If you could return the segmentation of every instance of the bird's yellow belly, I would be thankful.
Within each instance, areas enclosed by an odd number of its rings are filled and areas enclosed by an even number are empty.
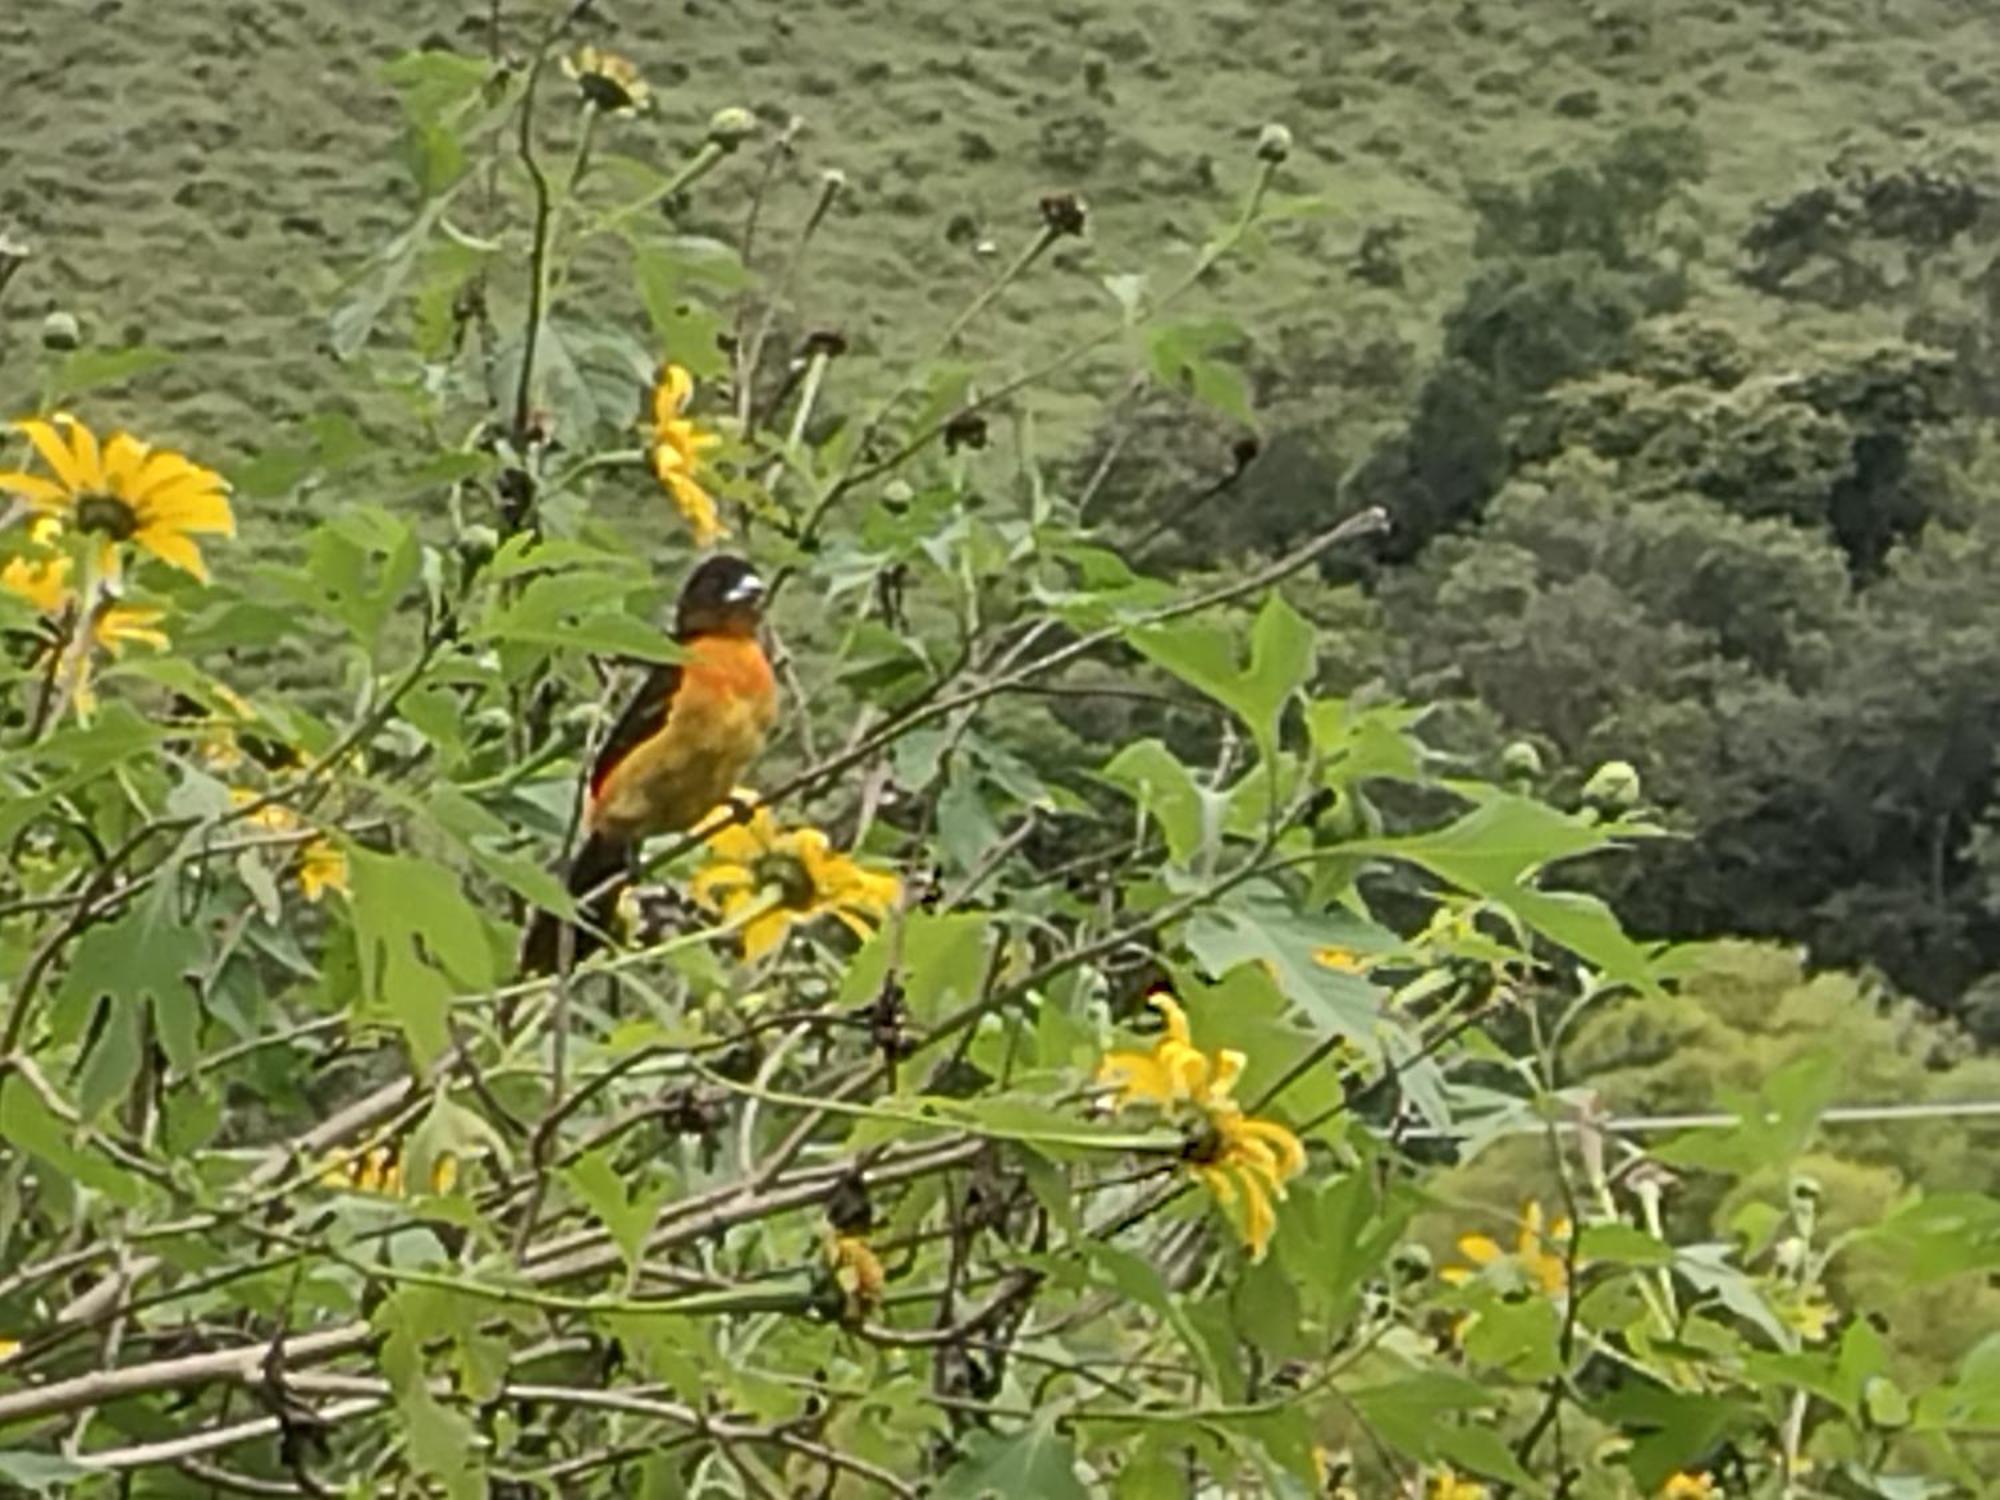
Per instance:
[[[731,794],[762,746],[774,708],[770,701],[736,695],[684,691],[677,695],[662,731],[633,749],[615,768],[595,799],[590,818],[593,831],[628,839],[688,829]]]

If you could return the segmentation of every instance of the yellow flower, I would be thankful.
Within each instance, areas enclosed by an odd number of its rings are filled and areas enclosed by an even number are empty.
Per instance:
[[[296,814],[281,804],[273,802],[261,806],[245,820],[252,825],[273,833],[286,833],[296,831],[300,825]],[[230,795],[233,805],[241,808],[258,801],[262,794],[248,788],[231,788]]]
[[[141,643],[163,650],[170,646],[169,638],[156,626],[165,616],[164,610],[119,606],[112,606],[101,611],[91,630],[97,643],[113,656],[120,655],[126,644]]]
[[[329,840],[320,838],[307,845],[302,856],[298,879],[307,902],[318,903],[329,888],[346,895],[350,894],[348,861],[345,854]]]
[[[651,90],[632,61],[620,55],[587,45],[562,60],[562,71],[575,82],[585,102],[604,112],[617,114],[642,112],[650,108]]]
[[[1719,1500],[1724,1493],[1708,1473],[1693,1474],[1678,1472],[1668,1479],[1660,1492],[1661,1500]]]
[[[1825,1340],[1837,1312],[1833,1305],[1815,1289],[1799,1289],[1786,1287],[1773,1298],[1780,1321],[1797,1333],[1805,1343],[1817,1343]]]
[[[405,1189],[403,1166],[393,1149],[385,1145],[378,1145],[361,1154],[331,1159],[320,1175],[320,1184],[332,1188],[375,1196],[401,1197]],[[441,1152],[435,1160],[431,1172],[431,1189],[436,1194],[449,1193],[458,1180],[459,1167],[455,1153]]]
[[[1363,974],[1368,969],[1368,962],[1363,956],[1348,948],[1333,946],[1315,948],[1313,955],[1315,962],[1337,972],[1352,974]]]
[[[843,1296],[846,1314],[852,1321],[864,1318],[881,1305],[886,1284],[886,1272],[878,1256],[865,1239],[857,1235],[829,1233],[826,1248],[827,1260]]]
[[[653,470],[693,530],[697,546],[706,548],[729,534],[720,521],[715,500],[698,477],[705,464],[704,454],[721,440],[682,415],[693,395],[694,383],[689,371],[674,363],[663,364],[652,398],[653,429],[650,453]]]
[[[1449,1469],[1443,1469],[1431,1479],[1427,1500],[1487,1500],[1490,1492],[1487,1486],[1460,1477]]]
[[[13,1358],[19,1351],[22,1346],[19,1340],[8,1338],[0,1338],[0,1364],[4,1364]]]
[[[752,963],[777,947],[791,927],[830,914],[864,939],[900,899],[901,883],[894,874],[867,869],[832,847],[825,833],[813,827],[781,831],[768,808],[758,806],[747,821],[729,823],[708,836],[709,861],[693,878],[690,892],[697,903],[729,920],[747,916],[740,933],[744,960]]]
[[[71,597],[68,582],[71,565],[69,558],[59,557],[36,563],[17,556],[10,560],[0,572],[0,586],[26,601],[43,615],[59,614]]]
[[[1183,1116],[1197,1129],[1186,1156],[1186,1167],[1235,1218],[1252,1260],[1262,1260],[1276,1227],[1275,1202],[1286,1198],[1285,1183],[1305,1169],[1306,1152],[1295,1134],[1278,1122],[1248,1117],[1231,1095],[1247,1061],[1242,1053],[1227,1048],[1210,1055],[1193,1046],[1187,1014],[1170,995],[1158,991],[1148,999],[1165,1019],[1166,1031],[1150,1052],[1119,1051],[1107,1054],[1098,1070],[1099,1081],[1118,1085],[1117,1108],[1139,1101]]]
[[[1148,1003],[1161,1013],[1167,1029],[1150,1052],[1112,1051],[1102,1059],[1097,1076],[1100,1083],[1117,1085],[1120,1091],[1115,1102],[1118,1108],[1139,1101],[1166,1108],[1185,1101],[1201,1102],[1208,1094],[1216,1065],[1193,1045],[1187,1016],[1177,1001],[1163,990],[1148,996]]]
[[[225,774],[241,767],[244,757],[234,729],[219,724],[210,728],[203,734],[199,742],[199,750],[204,764],[211,770]]]
[[[1519,1224],[1515,1251],[1511,1256],[1492,1238],[1478,1233],[1463,1235],[1458,1242],[1459,1251],[1474,1265],[1445,1267],[1439,1274],[1447,1282],[1458,1285],[1470,1282],[1486,1268],[1504,1263],[1547,1296],[1560,1296],[1568,1286],[1567,1246],[1574,1233],[1568,1217],[1559,1217],[1545,1229],[1541,1204],[1531,1199],[1524,1207]]]
[[[223,478],[174,452],[154,449],[125,432],[114,433],[102,445],[88,427],[68,416],[57,416],[53,421],[25,420],[14,424],[40,455],[54,477],[16,471],[0,473],[0,491],[13,492],[38,511],[102,539],[103,568],[114,575],[119,563],[119,546],[128,541],[205,582],[208,575],[195,535],[234,535],[235,523]]]

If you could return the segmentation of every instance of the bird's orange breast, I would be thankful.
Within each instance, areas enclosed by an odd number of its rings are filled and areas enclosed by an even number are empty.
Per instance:
[[[629,838],[686,829],[730,795],[760,750],[777,711],[776,682],[768,659],[753,637],[713,636],[688,642],[689,653],[659,732],[638,745],[612,768],[591,802],[590,823],[593,831]]]

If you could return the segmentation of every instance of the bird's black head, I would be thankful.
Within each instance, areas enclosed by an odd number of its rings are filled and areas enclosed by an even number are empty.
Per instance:
[[[732,555],[723,554],[708,558],[693,571],[684,586],[677,606],[676,633],[682,637],[712,634],[751,635],[760,622],[767,585],[747,561]]]

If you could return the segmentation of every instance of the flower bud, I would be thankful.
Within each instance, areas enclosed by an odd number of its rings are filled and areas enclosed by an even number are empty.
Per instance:
[[[1505,775],[1510,779],[1533,781],[1540,779],[1544,773],[1544,765],[1539,751],[1533,743],[1523,740],[1517,740],[1507,745],[1502,752],[1502,765]]]
[[[1287,160],[1293,148],[1294,138],[1289,129],[1283,125],[1274,122],[1264,126],[1259,135],[1256,146],[1256,154],[1259,160],[1273,164],[1280,164]]]
[[[846,190],[848,180],[844,171],[836,167],[826,169],[821,173],[820,180],[822,192],[830,198]]]
[[[1583,799],[1590,806],[1606,813],[1626,812],[1638,805],[1641,795],[1641,782],[1638,772],[1628,761],[1611,761],[1603,764],[1593,773],[1583,789]]]
[[[61,310],[49,312],[43,322],[41,336],[44,348],[54,351],[75,350],[81,344],[81,331],[78,319],[71,313]]]
[[[757,134],[759,125],[756,115],[750,110],[742,107],[726,107],[716,112],[710,119],[707,136],[708,141],[725,151],[733,151]]]
[[[475,523],[464,528],[457,541],[457,551],[466,562],[482,564],[492,558],[500,543],[499,533],[494,527],[481,523]]]
[[[1083,200],[1074,193],[1049,193],[1040,199],[1039,207],[1045,226],[1056,236],[1081,236],[1086,228],[1087,211]]]
[[[27,244],[15,238],[5,230],[0,230],[0,285],[4,285],[7,280],[20,265],[30,258],[31,252]]]

